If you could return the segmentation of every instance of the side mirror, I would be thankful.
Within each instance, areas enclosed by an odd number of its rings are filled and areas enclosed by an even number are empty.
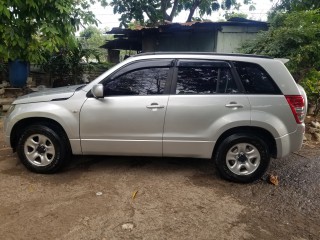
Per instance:
[[[97,84],[95,85],[94,85],[91,91],[94,97],[97,98],[103,98],[104,96],[104,88],[102,84]]]

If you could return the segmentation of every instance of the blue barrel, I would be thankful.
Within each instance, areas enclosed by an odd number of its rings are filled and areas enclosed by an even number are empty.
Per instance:
[[[24,87],[26,84],[29,73],[29,69],[28,62],[19,60],[14,60],[16,61],[10,61],[9,64],[9,80],[12,87]]]

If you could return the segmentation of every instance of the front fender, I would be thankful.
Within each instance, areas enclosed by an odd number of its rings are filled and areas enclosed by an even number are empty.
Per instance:
[[[48,119],[57,122],[64,130],[69,138],[73,153],[81,153],[79,129],[79,121],[80,111],[83,101],[79,101],[79,99],[74,98],[70,98],[70,99],[62,101],[41,102],[35,103],[21,104],[17,104],[12,112],[6,117],[5,122],[5,134],[6,142],[10,143],[11,134],[15,126],[21,126],[17,125],[23,121],[30,119],[44,120]],[[30,124],[30,121],[27,123]]]
[[[54,103],[50,103],[46,102],[47,103],[39,103],[25,104],[27,105],[21,104],[17,105],[14,110],[7,119],[6,130],[6,135],[10,135],[10,133],[15,125],[21,121],[30,118],[37,118],[50,119],[55,121],[59,123],[63,128],[67,134],[69,138],[79,138],[79,110],[75,113]]]

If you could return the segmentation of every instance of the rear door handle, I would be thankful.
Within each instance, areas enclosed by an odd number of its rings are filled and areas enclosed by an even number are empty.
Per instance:
[[[151,104],[146,106],[146,108],[151,109],[160,109],[166,107],[164,105],[160,105],[157,103],[151,103]]]
[[[241,104],[236,103],[238,102],[230,102],[230,103],[225,105],[225,107],[235,109],[242,108],[245,107]]]

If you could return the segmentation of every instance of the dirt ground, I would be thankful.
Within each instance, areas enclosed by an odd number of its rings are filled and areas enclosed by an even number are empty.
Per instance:
[[[272,161],[268,174],[279,175],[279,186],[274,186],[266,181],[266,177],[252,184],[236,184],[221,180],[213,164],[209,160],[189,159],[134,158],[112,157],[73,157],[68,168],[59,174],[45,175],[31,173],[24,168],[17,158],[3,141],[2,121],[0,121],[0,204],[0,239],[163,239],[291,239],[295,240],[310,239],[320,239],[320,145],[312,144],[304,145],[302,150],[285,158]]]

